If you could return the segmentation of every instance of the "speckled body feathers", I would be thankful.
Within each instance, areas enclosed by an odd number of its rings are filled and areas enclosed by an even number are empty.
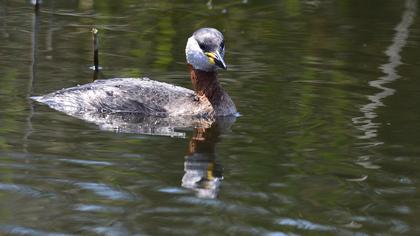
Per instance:
[[[144,115],[161,117],[176,116],[191,116],[204,117],[213,116],[214,112],[210,102],[206,99],[196,97],[194,91],[181,87],[161,82],[150,80],[146,78],[116,78],[105,80],[98,80],[92,83],[64,89],[43,96],[33,97],[34,100],[46,104],[52,108],[66,113],[72,115],[89,112],[106,113],[136,113],[140,115]]]

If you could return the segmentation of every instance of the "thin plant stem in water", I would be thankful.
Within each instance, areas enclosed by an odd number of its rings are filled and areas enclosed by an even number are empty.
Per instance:
[[[94,64],[94,70],[97,71],[99,70],[99,41],[98,30],[95,28],[93,28],[92,31],[93,37],[93,41],[94,57],[93,56]]]
[[[31,52],[31,56],[30,75],[27,92],[27,96],[28,98],[32,95],[34,82],[36,77],[37,57],[38,42],[39,26],[39,13],[38,8],[40,7],[35,5],[35,11],[33,12],[32,31],[31,44],[32,42]],[[25,132],[25,134],[23,138],[23,148],[25,152],[27,152],[28,140],[28,139],[32,132],[33,131],[31,122],[34,111],[33,105],[31,101],[29,99],[29,108],[30,106],[29,114],[27,118],[27,128]],[[34,3],[39,5],[39,1],[36,1],[36,3]]]
[[[98,76],[98,73],[100,69],[99,64],[99,34],[98,29],[94,28],[92,28],[91,33],[92,31],[93,39],[93,60],[94,64],[92,68],[94,70],[93,79],[94,80],[96,80]]]

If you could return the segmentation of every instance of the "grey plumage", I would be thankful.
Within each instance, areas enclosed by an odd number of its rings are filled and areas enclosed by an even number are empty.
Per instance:
[[[144,115],[160,117],[177,116],[175,115],[188,116],[212,116],[211,104],[204,104],[198,101],[195,94],[192,90],[177,86],[144,78],[115,78],[106,80],[98,80],[92,83],[64,89],[42,96],[31,98],[37,101],[46,104],[52,108],[66,113],[71,115],[75,115],[86,112],[111,113],[136,113],[140,115]]]

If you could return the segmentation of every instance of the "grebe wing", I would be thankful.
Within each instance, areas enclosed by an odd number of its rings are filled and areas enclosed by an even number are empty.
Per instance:
[[[193,91],[188,89],[161,82],[155,81],[145,78],[115,78],[106,80],[98,80],[92,83],[64,89],[42,96],[31,98],[37,101],[46,104],[52,108],[70,114],[75,114],[85,112],[116,113],[138,113],[155,116],[166,116],[171,108],[178,103],[183,104],[187,101],[193,101],[195,96]]]

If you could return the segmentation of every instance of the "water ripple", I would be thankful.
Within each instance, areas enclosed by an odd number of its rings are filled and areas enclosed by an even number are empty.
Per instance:
[[[42,194],[43,193],[39,191],[27,186],[22,185],[10,184],[0,183],[0,191],[8,191],[13,192],[20,193],[31,196],[36,197],[40,197]]]
[[[122,208],[116,207],[105,206],[88,204],[78,204],[74,206],[74,209],[78,211],[89,212],[106,212],[117,213],[121,213],[125,211]]]
[[[105,184],[95,183],[77,183],[75,184],[83,189],[84,189],[92,191],[96,194],[102,197],[104,197],[113,200],[129,200],[133,198],[130,194],[124,192],[119,190],[117,190]]]
[[[322,225],[310,222],[310,221],[299,219],[286,218],[282,218],[277,220],[277,224],[287,226],[292,226],[297,228],[300,229],[310,230],[327,231],[335,230],[335,227]]]
[[[0,232],[10,235],[22,235],[41,236],[66,236],[70,234],[59,233],[53,232],[48,232],[31,228],[21,226],[11,225],[0,225]]]
[[[159,192],[175,194],[182,194],[187,193],[189,192],[184,189],[177,187],[165,187],[163,188],[158,189]]]
[[[103,166],[109,166],[113,165],[112,163],[103,161],[95,161],[85,160],[67,159],[59,159],[60,161],[72,163],[84,165],[88,165]]]
[[[90,227],[85,229],[100,235],[110,235],[114,236],[125,235],[131,235],[128,231],[120,226],[100,226],[96,227]]]

